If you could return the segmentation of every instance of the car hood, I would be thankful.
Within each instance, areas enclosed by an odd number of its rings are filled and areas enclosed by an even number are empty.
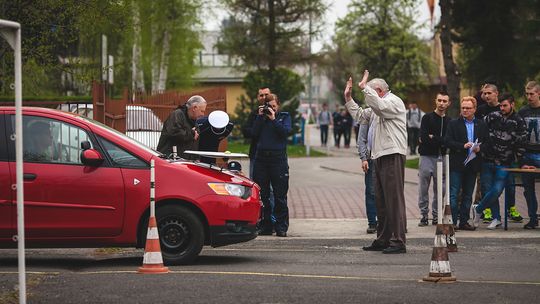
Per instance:
[[[252,180],[240,173],[223,168],[216,165],[211,165],[204,163],[185,160],[171,161],[169,159],[169,165],[177,167],[184,167],[185,170],[200,174],[205,176],[209,179],[208,182],[226,182],[231,183],[240,184],[251,187],[255,184]]]

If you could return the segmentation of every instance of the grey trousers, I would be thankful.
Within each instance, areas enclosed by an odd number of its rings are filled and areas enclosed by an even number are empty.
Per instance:
[[[390,154],[375,159],[375,194],[377,209],[378,226],[377,227],[377,243],[391,246],[404,247],[406,242],[406,238],[405,234],[406,228],[406,211],[404,193],[404,168],[406,157],[400,154]]]
[[[432,202],[432,214],[434,219],[438,218],[438,204],[437,196],[438,198],[437,183],[437,162],[440,158],[437,156],[420,156],[419,171],[419,185],[418,204],[422,217],[428,217],[429,211],[429,189],[431,180],[433,180],[432,193],[433,191]],[[443,197],[445,193],[445,181],[444,170],[445,166],[443,162]]]

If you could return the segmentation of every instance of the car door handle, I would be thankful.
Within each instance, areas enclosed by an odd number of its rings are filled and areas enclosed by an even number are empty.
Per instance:
[[[32,181],[36,179],[37,175],[32,173],[24,173],[23,178],[26,181]]]

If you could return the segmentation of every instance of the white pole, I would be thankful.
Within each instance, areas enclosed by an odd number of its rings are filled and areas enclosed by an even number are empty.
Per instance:
[[[306,123],[305,121],[304,129],[305,127],[304,132],[305,130],[304,138],[306,149],[306,156],[310,156],[311,141],[310,139],[311,136],[309,120],[311,115],[311,111],[309,109],[308,112],[308,117]]]
[[[26,282],[25,251],[25,237],[24,214],[24,209],[23,156],[23,152],[22,109],[22,84],[21,51],[21,32],[20,27],[16,30],[15,51],[15,94],[16,116],[16,172],[17,194],[17,221],[18,233],[17,237],[18,241],[18,255],[19,277],[19,303],[26,304]]]
[[[19,303],[26,304],[26,284],[25,251],[24,209],[23,163],[22,142],[23,144],[22,121],[22,94],[21,41],[21,32],[19,23],[4,20],[0,19],[0,32],[14,50],[15,87],[15,104],[16,108],[15,123],[15,136],[16,158],[16,181],[17,203],[17,234],[16,238],[18,243],[19,292]],[[4,28],[7,28],[12,31],[5,31]]]
[[[445,198],[445,205],[450,205],[450,173],[449,166],[450,168],[449,161],[449,154],[446,154],[445,157],[445,185],[446,191]]]
[[[439,213],[438,220],[438,224],[442,224],[442,217],[444,216],[440,216],[443,214],[442,209],[442,204],[443,192],[442,194],[443,186],[443,180],[442,182],[443,170],[442,161],[437,161],[437,201],[438,215]]]
[[[150,190],[150,217],[155,217],[155,160],[153,159],[152,158],[151,163]]]
[[[108,75],[107,66],[108,66],[107,59],[108,59],[107,52],[107,37],[106,35],[102,35],[102,80],[104,84],[107,80]]]
[[[22,95],[21,40],[21,33],[20,24],[15,22],[0,19],[0,33],[8,42],[14,51],[15,88],[15,108],[16,106],[15,120],[16,176],[17,210],[17,232],[16,239],[18,244],[19,292],[19,303],[26,304],[26,278],[25,255],[25,239],[24,216],[24,195],[23,172],[23,160],[22,145],[23,141],[22,122]]]

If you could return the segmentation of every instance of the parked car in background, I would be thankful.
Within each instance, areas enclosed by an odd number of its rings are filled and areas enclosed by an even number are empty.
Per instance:
[[[126,135],[155,150],[157,146],[163,125],[162,121],[155,115],[151,109],[142,106],[126,105]],[[93,104],[63,104],[57,108],[64,111],[71,112],[93,119]]]
[[[144,247],[149,216],[150,188],[150,161],[155,160],[155,174],[156,214],[163,257],[166,263],[183,264],[192,262],[198,255],[204,245],[219,246],[248,241],[258,236],[255,228],[260,212],[259,187],[252,181],[236,172],[190,161],[165,159],[163,155],[116,131],[77,114],[43,108],[23,108],[24,192],[26,240],[27,247]],[[13,248],[18,245],[12,240],[16,233],[16,204],[15,177],[14,107],[0,107],[0,248]]]

